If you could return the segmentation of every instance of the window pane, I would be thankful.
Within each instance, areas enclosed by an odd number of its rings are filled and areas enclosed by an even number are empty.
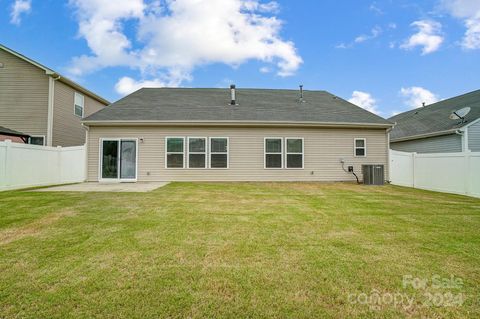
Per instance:
[[[357,147],[364,147],[365,145],[365,140],[355,140],[356,146]]]
[[[189,141],[189,151],[192,152],[205,152],[205,145],[206,143],[204,138],[190,138]]]
[[[356,156],[365,156],[365,149],[361,148],[358,148],[354,151],[356,152]]]
[[[303,152],[302,147],[302,139],[287,139],[287,153],[301,153]]]
[[[75,115],[80,116],[80,117],[83,116],[83,108],[80,106],[76,104],[75,107]]]
[[[303,156],[304,155],[298,154],[288,154],[287,157],[287,168],[302,168],[303,166],[302,162]]]
[[[266,139],[265,146],[265,152],[270,153],[281,153],[282,149],[282,140],[280,139]]]
[[[182,152],[184,151],[183,142],[183,138],[168,138],[167,141],[167,152]]]
[[[83,95],[76,93],[75,92],[74,104],[76,105],[80,105],[78,106],[83,107],[84,105],[84,99]]]
[[[266,168],[282,168],[282,155],[280,154],[266,154]]]
[[[134,179],[136,176],[136,141],[121,141],[120,151],[121,155],[120,162],[120,178],[130,179]]]
[[[227,139],[223,138],[212,138],[211,141],[211,151],[212,153],[221,152],[227,152],[227,143],[228,145]]]
[[[227,154],[211,154],[211,162],[210,164],[212,168],[227,168],[227,163],[228,159],[227,158]]]
[[[44,145],[44,137],[30,137],[29,140],[29,144],[36,145]]]
[[[167,154],[167,167],[170,168],[183,168],[183,154]]]
[[[205,154],[189,154],[189,168],[205,168],[206,161],[205,160]]]
[[[118,178],[118,141],[103,141],[102,165],[102,178]]]

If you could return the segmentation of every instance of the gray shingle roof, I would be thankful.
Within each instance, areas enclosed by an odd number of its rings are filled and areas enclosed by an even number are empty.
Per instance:
[[[17,131],[1,126],[0,127],[0,134],[10,136],[27,137],[30,135]]]
[[[388,119],[396,124],[391,133],[391,140],[402,139],[420,135],[424,135],[458,129],[472,122],[480,117],[480,89],[469,93],[438,102],[424,107],[405,112]],[[471,109],[470,113],[465,117],[466,122],[462,124],[460,120],[453,120],[449,119],[449,115],[454,111],[469,106]]]
[[[198,89],[176,88],[143,88],[86,118],[84,122],[97,121],[117,121],[122,122],[137,121],[206,122],[210,121],[217,122],[303,122],[326,123],[353,123],[381,125],[390,125],[391,123],[380,117],[331,94],[324,91],[304,91],[304,103],[299,103],[299,92],[295,90],[255,89],[237,89],[237,106],[230,105],[230,89]]]

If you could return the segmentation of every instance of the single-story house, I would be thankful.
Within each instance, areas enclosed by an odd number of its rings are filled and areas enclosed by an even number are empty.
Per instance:
[[[87,130],[88,170],[88,181],[352,181],[356,178],[348,171],[349,167],[361,177],[361,164],[373,164],[384,165],[387,180],[388,150],[388,135],[393,124],[382,118],[325,91],[282,90],[272,89],[237,89],[233,86],[229,89],[143,88],[84,119],[83,123]]]
[[[402,113],[388,119],[395,124],[390,136],[390,148],[398,151],[422,153],[443,153],[460,152],[468,150],[475,152],[480,152],[480,89],[469,93],[448,99],[429,105]],[[459,111],[466,114],[457,114]]]
[[[0,127],[0,141],[11,140],[12,142],[21,143],[28,143],[30,138],[31,137],[27,134],[20,132],[1,126]]]

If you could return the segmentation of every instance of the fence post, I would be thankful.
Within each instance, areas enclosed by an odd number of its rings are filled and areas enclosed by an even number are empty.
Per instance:
[[[11,150],[12,146],[12,142],[10,139],[6,139],[5,142],[5,147],[6,145],[5,152],[5,188],[8,189],[11,184],[12,176],[12,152]]]
[[[464,157],[464,161],[465,159],[464,166],[464,177],[465,189],[465,193],[466,195],[470,195],[470,183],[471,173],[470,168],[471,170],[470,164],[471,158],[471,154],[470,150],[467,149],[464,153],[463,151]]]
[[[57,157],[57,178],[58,184],[61,184],[63,179],[62,176],[62,170],[63,166],[62,159],[62,146],[58,146],[56,147]]]
[[[416,162],[417,154],[418,153],[414,152],[412,154],[412,187],[415,188],[416,188]]]
[[[84,164],[84,177],[82,182],[86,182],[88,178],[88,142],[88,130],[87,133],[87,140],[85,144],[83,145],[84,159],[85,163]]]

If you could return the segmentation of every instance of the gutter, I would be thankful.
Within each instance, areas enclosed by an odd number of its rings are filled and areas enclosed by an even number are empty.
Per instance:
[[[422,134],[405,137],[399,138],[392,138],[391,141],[392,143],[405,141],[419,139],[437,136],[441,136],[445,135],[456,134],[456,132],[460,129],[450,129],[448,130],[441,131],[430,133]]]
[[[105,105],[108,105],[112,103],[89,90],[83,87],[78,84],[67,78],[62,76],[59,74],[55,72],[47,72],[47,74],[52,76],[61,82],[62,82],[70,86],[76,90],[87,95],[101,103]]]
[[[294,122],[280,121],[276,122],[254,121],[156,121],[152,120],[150,121],[146,120],[136,121],[108,121],[86,120],[82,122],[85,126],[240,126],[249,127],[256,126],[269,127],[273,126],[300,127],[334,127],[357,128],[378,128],[389,129],[393,127],[393,124],[361,123],[335,122]]]

